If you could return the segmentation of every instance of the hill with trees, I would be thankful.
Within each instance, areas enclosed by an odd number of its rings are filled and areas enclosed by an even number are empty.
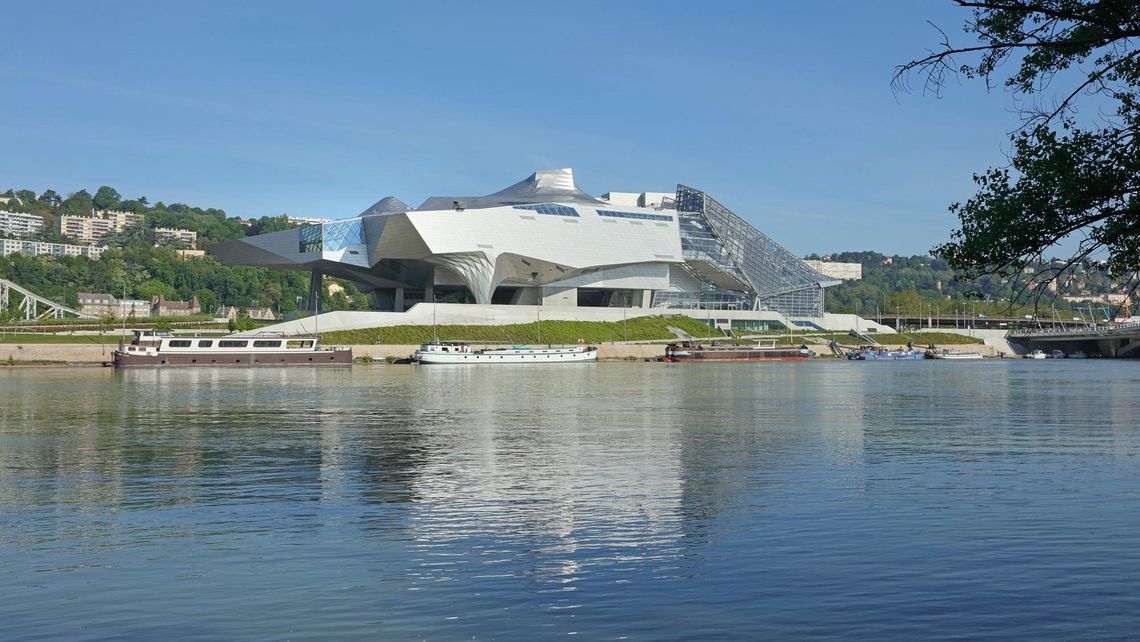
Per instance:
[[[53,227],[57,215],[91,216],[93,210],[117,210],[143,214],[143,223],[105,237],[101,242],[111,248],[95,261],[85,257],[8,255],[0,258],[0,274],[41,295],[68,305],[77,305],[77,292],[103,292],[118,296],[146,299],[154,295],[186,300],[196,295],[205,311],[224,304],[245,307],[269,307],[280,313],[292,312],[307,297],[308,273],[222,264],[212,257],[184,258],[175,253],[176,246],[155,246],[153,229],[162,226],[197,231],[199,249],[214,243],[293,227],[287,216],[264,216],[248,223],[226,216],[225,210],[161,202],[150,204],[146,196],[124,200],[116,189],[103,185],[92,195],[84,189],[64,197],[49,189],[38,195],[30,190],[9,190],[2,195],[14,198],[0,209],[39,215],[47,222],[40,240],[65,243],[75,241],[60,236]],[[323,309],[367,309],[368,299],[350,282],[339,282],[346,290],[324,298]]]
[[[832,261],[862,264],[863,277],[827,289],[825,299],[827,312],[856,313],[873,316],[878,311],[883,313],[936,314],[947,316],[967,312],[997,315],[1018,314],[1038,309],[1085,310],[1087,305],[1068,302],[1063,296],[1088,296],[1107,293],[1126,294],[1130,288],[1129,279],[1113,277],[1101,263],[1086,260],[1068,268],[1068,278],[1047,283],[1038,296],[1028,300],[1019,295],[1028,287],[1035,287],[1033,279],[1053,266],[1067,261],[1037,259],[1024,266],[1022,273],[1003,277],[967,279],[945,259],[926,255],[890,256],[872,251],[834,253],[825,258]],[[808,259],[821,259],[816,254]]]

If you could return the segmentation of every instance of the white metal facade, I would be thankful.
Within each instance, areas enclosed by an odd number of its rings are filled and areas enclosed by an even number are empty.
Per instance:
[[[522,182],[491,195],[478,197],[431,197],[415,210],[388,196],[360,216],[258,236],[214,246],[210,250],[224,262],[307,270],[355,280],[363,290],[375,292],[381,308],[402,310],[404,301],[436,301],[440,290],[458,287],[469,293],[471,303],[540,303],[547,305],[635,306],[670,305],[669,301],[700,301],[700,294],[711,289],[738,288],[741,300],[756,300],[749,281],[734,274],[712,275],[712,271],[731,268],[706,262],[697,269],[686,262],[681,217],[668,193],[608,193],[609,201],[592,197],[577,188],[569,169],[538,172]],[[804,288],[821,296],[826,279],[793,257]],[[735,259],[728,253],[720,263],[726,264]],[[392,211],[396,202],[406,211]],[[715,237],[712,242],[733,245]]]

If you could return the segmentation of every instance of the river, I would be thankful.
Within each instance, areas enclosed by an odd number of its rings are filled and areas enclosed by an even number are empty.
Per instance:
[[[845,362],[823,360],[799,363],[533,365],[514,368],[380,365],[325,369],[189,369],[145,370],[6,368],[0,375],[0,639],[528,640],[556,638],[671,640],[750,639],[1119,639],[1135,637],[1140,609],[1140,364],[1128,361]]]

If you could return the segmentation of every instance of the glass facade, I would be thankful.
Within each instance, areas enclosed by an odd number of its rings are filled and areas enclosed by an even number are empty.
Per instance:
[[[705,193],[679,184],[676,203],[680,221],[682,249],[685,260],[693,263],[686,268],[694,277],[711,286],[708,292],[701,292],[700,299],[731,299],[734,295],[741,297],[740,305],[746,309],[773,310],[789,316],[818,317],[823,315],[823,288],[837,282],[815,271],[800,259]],[[734,280],[743,286],[741,291],[723,286],[727,280]],[[729,279],[714,278],[706,269],[697,269],[697,265],[714,270]]]
[[[513,209],[534,211],[540,214],[557,216],[576,217],[580,216],[575,208],[562,205],[552,204],[539,204],[537,205],[515,205]]]
[[[363,222],[358,218],[324,224],[302,226],[299,230],[299,253],[315,253],[323,251],[338,251],[343,250],[353,245],[364,245]]]
[[[301,253],[316,253],[322,250],[322,225],[307,225],[299,228],[299,246],[298,251]]]
[[[598,215],[604,217],[634,219],[669,222],[673,221],[673,217],[668,215],[628,212],[609,210],[597,210]]]
[[[358,218],[325,224],[321,226],[323,230],[323,251],[337,251],[346,249],[349,245],[359,245],[364,244],[362,220]]]

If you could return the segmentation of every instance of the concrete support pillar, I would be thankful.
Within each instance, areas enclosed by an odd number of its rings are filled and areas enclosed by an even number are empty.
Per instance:
[[[651,307],[653,294],[653,290],[642,290],[641,297],[640,308],[647,308]]]
[[[315,269],[311,271],[310,278],[308,302],[307,309],[316,313],[320,314],[320,302],[322,297],[323,279],[323,274]]]
[[[404,288],[402,287],[395,288],[394,297],[393,310],[396,312],[405,312],[404,301]]]
[[[425,303],[431,303],[435,301],[434,284],[429,284],[424,289],[424,299],[423,299]]]

